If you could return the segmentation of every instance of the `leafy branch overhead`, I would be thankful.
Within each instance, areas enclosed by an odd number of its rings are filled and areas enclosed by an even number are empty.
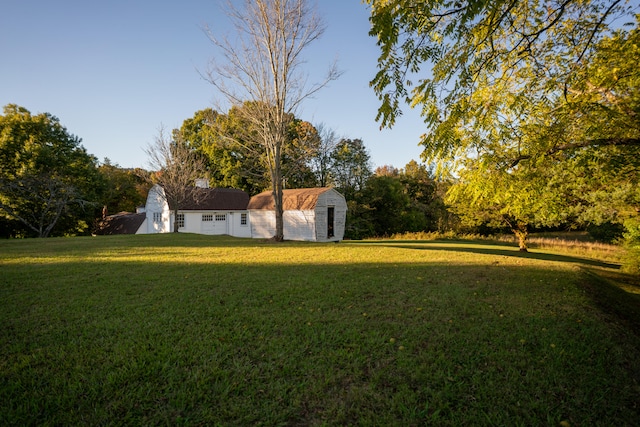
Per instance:
[[[380,47],[379,70],[371,84],[381,101],[378,118],[383,126],[393,126],[404,102],[421,110],[427,127],[422,140],[425,160],[445,161],[463,155],[471,147],[489,146],[492,138],[486,136],[494,126],[502,126],[504,131],[516,131],[513,139],[518,140],[518,127],[513,126],[531,114],[555,112],[560,107],[564,115],[571,113],[576,117],[585,112],[590,112],[595,106],[585,100],[586,95],[601,96],[600,107],[604,107],[605,96],[625,96],[615,91],[618,85],[625,85],[638,76],[629,66],[634,63],[632,58],[616,55],[620,49],[630,50],[629,46],[613,47],[615,40],[627,38],[622,30],[612,31],[609,24],[633,20],[633,4],[620,0],[562,0],[558,1],[510,0],[460,2],[447,0],[432,1],[396,0],[367,0],[371,7],[371,34],[377,38]],[[592,80],[594,69],[615,56],[625,64],[617,69],[616,80],[607,78],[604,82],[616,85],[602,86]],[[539,147],[537,152],[519,153],[511,160],[548,151],[550,147]],[[541,124],[551,133],[562,123],[550,122]],[[459,133],[473,130],[477,137],[472,141]],[[637,34],[635,30],[628,34],[630,45],[634,45]],[[622,136],[630,143],[637,143],[638,135]],[[596,139],[603,143],[604,138],[585,135],[590,139]],[[574,101],[579,91],[581,100]],[[621,137],[615,136],[611,141],[618,141]],[[637,133],[637,122],[633,125]]]

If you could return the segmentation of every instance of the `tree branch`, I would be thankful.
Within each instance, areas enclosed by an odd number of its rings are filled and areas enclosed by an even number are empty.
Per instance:
[[[543,153],[543,156],[550,156],[564,151],[592,146],[632,146],[636,145],[640,146],[640,138],[601,138],[575,143],[561,144],[550,149]],[[521,155],[511,161],[509,168],[512,168],[516,166],[522,161],[530,159],[535,155],[525,154],[526,155]]]

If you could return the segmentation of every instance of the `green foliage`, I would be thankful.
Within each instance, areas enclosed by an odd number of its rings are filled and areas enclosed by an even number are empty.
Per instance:
[[[252,195],[270,188],[271,173],[269,166],[269,156],[260,140],[260,132],[249,118],[252,103],[247,103],[242,107],[233,107],[226,115],[207,109],[196,112],[194,117],[185,120],[179,130],[175,130],[191,147],[196,149],[206,159],[211,185],[216,187],[241,189]],[[289,115],[285,142],[281,148],[280,164],[282,177],[289,188],[316,187],[316,178],[310,166],[311,160],[318,147],[318,138],[316,129],[309,123]]]
[[[128,169],[122,168],[116,164],[112,164],[107,158],[104,163],[97,168],[103,179],[104,187],[101,193],[101,200],[102,206],[106,206],[107,214],[113,214],[121,212],[135,212],[137,207],[144,205],[150,187],[149,180],[143,177],[149,174],[140,169]]]
[[[266,189],[269,178],[268,173],[259,153],[260,149],[255,142],[256,137],[251,130],[250,124],[244,121],[237,108],[232,108],[227,115],[223,115],[211,109],[197,111],[192,118],[186,119],[179,130],[181,136],[187,144],[203,155],[206,160],[210,183],[214,187],[242,189],[250,194],[256,194]]]
[[[614,243],[618,241],[623,235],[624,228],[623,224],[607,222],[600,224],[587,226],[587,230],[588,234],[595,240],[599,242],[608,243]]]
[[[589,56],[595,44],[607,31],[607,23],[619,16],[628,18],[634,7],[626,2],[599,0],[552,2],[540,2],[536,0],[510,0],[458,2],[447,0],[426,1],[402,0],[366,0],[371,6],[371,35],[376,37],[380,48],[379,70],[371,84],[381,101],[378,117],[384,126],[392,126],[401,111],[401,101],[421,109],[429,130],[425,133],[425,155],[429,158],[447,158],[460,152],[455,130],[456,123],[482,117],[491,105],[476,104],[471,99],[488,87],[495,86],[498,90],[494,100],[500,101],[500,86],[504,84],[517,88],[515,100],[544,92],[561,90],[583,59]],[[518,108],[511,111],[518,115]]]
[[[362,140],[360,139],[341,139],[333,150],[331,154],[330,182],[349,200],[354,200],[356,193],[363,190],[367,181],[372,175],[370,156]]]
[[[399,180],[388,176],[373,176],[367,183],[363,196],[364,200],[367,200],[369,207],[374,210],[373,220],[375,236],[386,236],[403,231],[417,231],[414,229],[408,229],[415,218],[411,214],[409,210],[410,202],[408,195],[403,192],[403,187]],[[424,226],[424,222],[417,227]]]
[[[625,240],[625,245],[627,249],[627,255],[624,264],[625,271],[639,275],[640,275],[640,219],[636,217],[637,218],[630,219],[625,222],[625,232],[623,236]]]
[[[88,232],[95,214],[98,191],[102,184],[102,179],[97,170],[97,160],[80,145],[81,140],[67,131],[59,122],[57,118],[47,113],[33,115],[25,108],[10,104],[4,107],[4,115],[0,116],[0,214],[6,218],[4,225],[14,226],[19,221],[21,228],[4,230],[2,234],[16,237],[23,236],[46,237],[50,235],[78,234]]]
[[[443,203],[441,185],[434,180],[432,171],[412,160],[404,169],[399,170],[389,166],[378,168],[374,175],[370,176],[361,190],[349,192],[349,207],[345,237],[352,239],[389,236],[395,233],[444,230],[448,224],[449,216]]]
[[[594,44],[588,56],[570,70],[548,58],[548,65],[571,75],[561,84],[557,81],[542,85],[543,76],[537,74],[537,64],[521,64],[514,78],[495,80],[481,73],[466,105],[453,115],[428,138],[448,138],[448,150],[436,153],[435,140],[426,149],[446,166],[454,168],[459,179],[448,195],[448,200],[466,223],[498,226],[502,222],[525,237],[528,229],[533,226],[563,226],[570,227],[622,222],[627,218],[636,216],[640,203],[638,188],[640,181],[640,149],[639,94],[640,82],[636,65],[640,59],[640,32],[635,29],[627,32],[620,30]]]

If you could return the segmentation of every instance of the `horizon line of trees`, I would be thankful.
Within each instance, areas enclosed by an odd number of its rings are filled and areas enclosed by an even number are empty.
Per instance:
[[[81,140],[68,132],[55,117],[47,113],[33,115],[21,106],[7,105],[0,120],[3,135],[0,145],[2,164],[0,183],[0,236],[6,238],[86,235],[92,233],[104,213],[134,212],[137,207],[144,204],[148,190],[158,179],[157,172],[139,168],[122,168],[107,159],[100,162],[80,145]],[[412,160],[403,168],[385,165],[373,170],[368,150],[362,140],[339,137],[324,125],[315,126],[291,117],[289,136],[293,141],[283,163],[285,186],[289,188],[333,186],[345,196],[349,207],[345,239],[381,237],[414,232],[444,232],[491,234],[510,231],[509,223],[499,216],[492,218],[490,206],[481,213],[469,205],[466,212],[450,200],[461,187],[460,179],[438,179],[434,168]],[[180,129],[174,129],[166,142],[168,147],[185,147],[189,153],[201,159],[211,186],[240,188],[253,196],[269,187],[268,170],[255,158],[247,165],[249,147],[239,139],[234,141],[220,135],[229,135],[228,127],[247,130],[233,108],[228,114],[219,114],[209,108],[196,112],[192,118],[186,119]],[[529,224],[531,230],[588,230],[598,241],[613,242],[621,237],[625,230],[623,225],[608,218],[602,221],[581,222],[567,215],[565,220],[551,226]],[[7,159],[22,159],[12,163]]]

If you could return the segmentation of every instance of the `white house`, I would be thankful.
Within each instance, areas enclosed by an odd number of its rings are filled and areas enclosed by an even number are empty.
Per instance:
[[[192,189],[190,196],[179,208],[177,221],[180,232],[214,235],[225,235],[250,238],[272,238],[275,234],[275,213],[272,192],[268,191],[259,194],[250,199],[247,193],[241,190],[232,189],[208,188],[201,183]],[[342,240],[344,235],[347,207],[344,197],[333,188],[284,189],[283,200],[284,239],[325,242],[338,241]],[[173,232],[175,223],[173,207],[168,205],[163,187],[155,184],[149,191],[144,209],[139,208],[137,213],[121,213],[104,218],[101,222],[97,234],[147,234]]]
[[[147,227],[145,233],[155,233],[172,232],[176,223],[180,232],[214,235],[229,235],[237,237],[251,237],[251,229],[249,223],[249,214],[246,209],[249,199],[248,193],[235,189],[194,187],[186,201],[179,207],[177,221],[174,220],[174,208],[167,203],[163,188],[155,184],[149,191],[145,207],[146,219],[141,228]]]
[[[347,207],[345,199],[335,188],[318,188],[290,189],[283,190],[283,228],[285,240],[299,240],[325,242],[341,241],[344,236]],[[251,222],[251,234],[253,238],[269,238],[275,236],[275,212],[272,192],[268,191],[258,194],[250,199],[248,206]]]

